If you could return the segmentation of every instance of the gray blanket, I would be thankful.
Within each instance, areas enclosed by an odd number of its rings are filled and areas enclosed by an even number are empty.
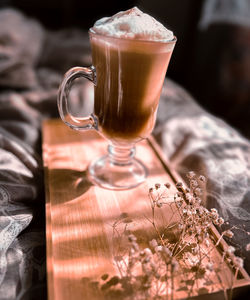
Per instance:
[[[45,218],[45,204],[43,174],[41,154],[41,121],[46,118],[57,117],[56,97],[58,86],[64,72],[72,66],[91,64],[87,33],[77,30],[69,30],[58,32],[46,32],[38,22],[28,19],[18,12],[10,9],[0,10],[0,231],[0,299],[46,299]],[[184,178],[187,171],[193,170],[208,176],[207,195],[207,207],[217,207],[221,214],[233,224],[245,227],[246,231],[250,231],[250,164],[250,143],[224,122],[208,114],[180,87],[167,79],[163,91],[156,127],[154,133],[174,167]],[[238,252],[245,257],[245,268],[250,272],[250,257],[244,249],[245,245],[250,242],[249,236],[241,230],[235,236],[233,243],[238,245]],[[74,94],[78,101],[89,87],[87,86]],[[80,107],[85,111],[85,106],[80,103]]]

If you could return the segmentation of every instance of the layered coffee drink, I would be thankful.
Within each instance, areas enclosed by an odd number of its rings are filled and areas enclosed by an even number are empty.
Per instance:
[[[120,142],[133,143],[147,137],[153,129],[155,122],[158,104],[165,75],[168,65],[175,43],[175,39],[172,32],[167,29],[153,18],[143,13],[136,7],[127,11],[119,13],[109,18],[104,18],[96,22],[94,26],[90,30],[90,36],[92,52],[93,65],[95,66],[97,75],[97,82],[95,89],[94,113],[98,119],[99,130],[105,137],[114,142]]]
[[[118,13],[112,17],[103,18],[97,21],[89,31],[92,53],[93,66],[89,67],[74,67],[67,71],[59,88],[58,97],[58,107],[60,115],[65,124],[76,130],[85,130],[94,129],[101,133],[109,142],[107,155],[101,157],[91,163],[88,168],[88,177],[90,181],[104,188],[115,190],[122,190],[136,187],[144,181],[147,175],[147,169],[143,163],[135,157],[135,143],[148,136],[154,128],[159,99],[167,68],[176,40],[172,32],[168,30],[161,24],[150,16],[141,12],[138,8],[135,7],[129,10]],[[94,111],[91,115],[84,117],[75,117],[69,112],[70,96],[70,90],[75,79],[82,77],[86,78],[95,84]]]

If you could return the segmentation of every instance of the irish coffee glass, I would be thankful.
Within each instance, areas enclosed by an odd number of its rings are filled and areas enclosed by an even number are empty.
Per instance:
[[[108,153],[90,164],[88,170],[90,180],[101,187],[117,190],[127,189],[135,187],[144,181],[147,175],[147,169],[141,161],[135,158],[135,144],[141,140],[147,138],[153,130],[161,91],[169,61],[177,38],[167,42],[149,41],[119,38],[105,36],[95,33],[91,28],[89,32],[92,52],[93,67],[74,67],[66,73],[59,89],[58,98],[58,107],[60,116],[66,125],[76,130],[83,130],[96,129],[108,142]],[[69,111],[69,93],[74,80],[80,77],[88,78],[94,85],[94,111],[90,116],[81,118],[73,116]]]

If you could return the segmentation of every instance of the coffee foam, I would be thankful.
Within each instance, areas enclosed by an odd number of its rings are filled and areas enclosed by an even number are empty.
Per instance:
[[[164,26],[152,17],[144,13],[136,7],[135,7],[126,11],[122,11],[118,13],[111,17],[105,17],[97,21],[94,25],[92,29],[95,33],[101,34],[107,36],[121,38],[142,40],[155,41],[165,42],[173,40],[174,37],[173,32],[164,27]]]

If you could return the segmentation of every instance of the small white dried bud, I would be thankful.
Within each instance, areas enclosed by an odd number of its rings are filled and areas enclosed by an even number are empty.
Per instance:
[[[191,194],[190,193],[186,193],[186,195],[185,195],[188,202],[192,201],[193,198]]]
[[[135,254],[135,250],[132,248],[130,248],[129,252],[130,250],[130,256],[133,256]]]
[[[218,220],[219,225],[223,225],[224,224],[224,220],[221,216]]]
[[[204,234],[204,238],[209,238],[210,236],[208,232],[207,231],[206,232],[207,228],[203,229],[205,230]]]
[[[210,212],[211,210],[211,213],[215,214],[219,214],[218,213],[217,209],[213,208],[211,208]]]
[[[231,230],[227,230],[223,232],[223,236],[224,235],[228,237],[231,238],[235,235],[234,234]]]
[[[206,269],[212,272],[214,268],[213,263],[209,262],[206,266]]]
[[[183,215],[187,215],[187,209],[183,209],[182,211]]]
[[[200,175],[198,179],[200,180],[198,181],[205,182],[206,182],[206,177],[202,175]]]
[[[179,209],[181,207],[183,202],[181,201],[177,201],[176,204],[176,205]]]
[[[153,249],[155,249],[155,252],[162,252],[163,248],[162,246],[157,246]]]
[[[202,228],[198,227],[196,229],[197,234],[200,235],[201,233],[201,229]]]
[[[151,255],[152,255],[152,253],[150,249],[148,248],[146,248],[143,250],[146,257],[147,257]]]
[[[235,265],[239,267],[243,267],[244,263],[243,259],[241,257],[235,256],[234,261]]]
[[[181,231],[184,227],[184,225],[180,223],[179,222],[178,227]]]
[[[210,213],[210,217],[214,220],[217,220],[219,216],[218,215],[217,213]]]
[[[171,185],[169,183],[165,183],[164,186],[169,189],[170,189]]]
[[[161,186],[161,184],[160,183],[156,183],[155,185],[155,189],[158,190]]]
[[[210,222],[206,221],[205,222],[204,220],[203,225],[206,227],[211,225]]]
[[[226,252],[231,254],[234,253],[236,249],[234,249],[236,248],[232,246],[228,246],[228,249],[227,247]]]
[[[200,188],[196,188],[194,191],[195,196],[201,196],[202,194],[202,189]]]
[[[245,247],[246,251],[250,251],[250,243],[248,243]]]
[[[219,225],[218,219],[217,218],[213,220],[214,225]]]
[[[163,204],[163,202],[159,201],[157,201],[156,204],[158,208],[161,208]]]
[[[195,188],[199,186],[198,182],[195,180],[190,180],[190,186],[193,188]]]
[[[183,185],[183,183],[181,182],[177,182],[176,185],[177,188],[181,188]]]
[[[196,199],[196,203],[200,205],[202,201],[202,199],[198,197],[196,197],[195,201]]]
[[[209,214],[209,210],[208,209],[204,207],[200,207],[200,208],[203,212],[204,213],[208,215]]]
[[[154,239],[150,241],[149,244],[152,248],[154,248],[158,246],[158,244],[156,240]]]
[[[187,176],[187,178],[191,179],[195,177],[196,176],[195,172],[191,171],[189,172],[188,172],[186,176]]]
[[[196,209],[194,208],[191,210],[193,215],[196,215],[197,213]]]

